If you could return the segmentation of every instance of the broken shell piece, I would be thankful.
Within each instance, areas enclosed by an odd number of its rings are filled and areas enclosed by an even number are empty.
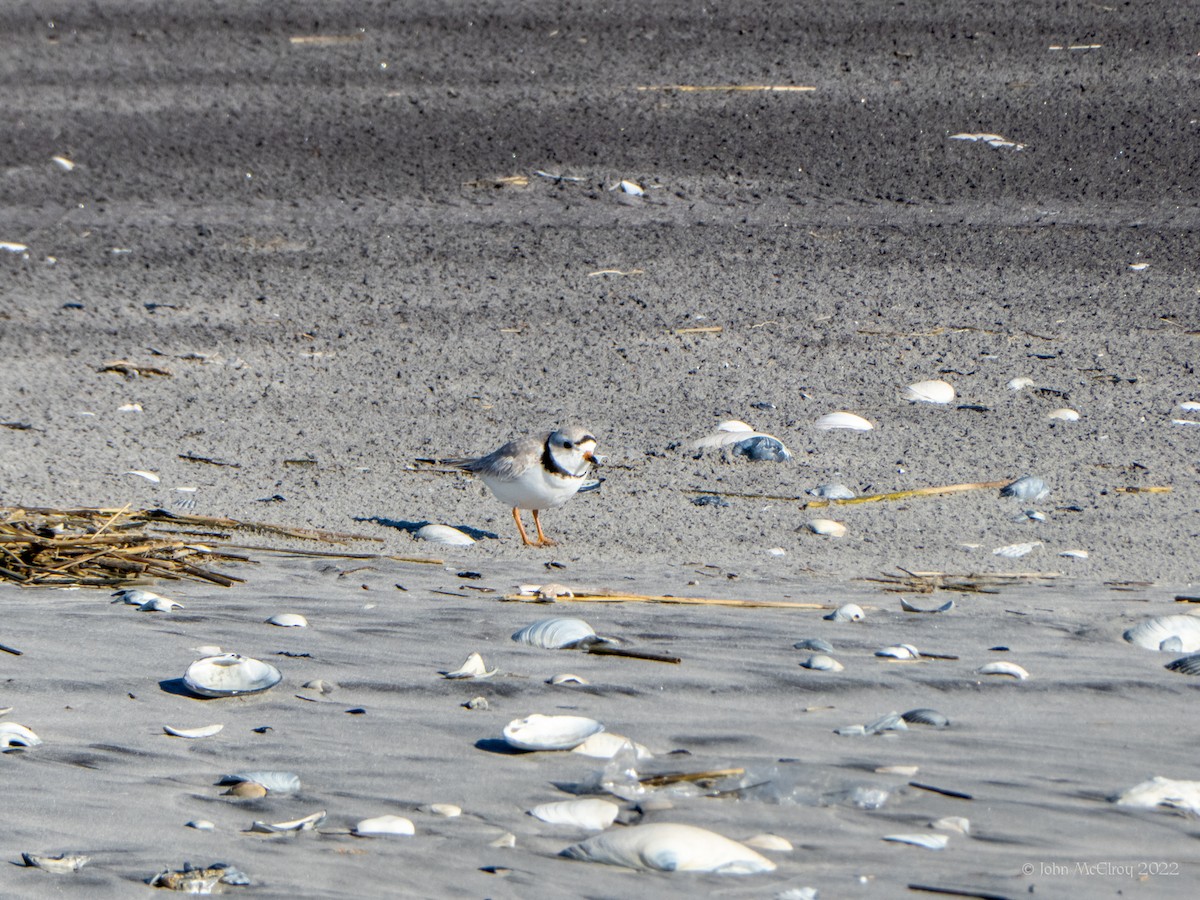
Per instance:
[[[845,666],[830,656],[823,654],[814,654],[800,663],[801,666],[807,669],[818,671],[842,672]]]
[[[604,731],[593,734],[570,751],[594,758],[610,759],[626,749],[632,750],[636,759],[641,760],[653,758],[653,754],[644,746],[633,741],[622,735]]]
[[[143,470],[130,470],[123,473],[123,474],[137,476],[153,483],[158,483],[161,481],[160,476],[155,473]]]
[[[446,545],[463,546],[474,544],[476,541],[464,532],[451,526],[431,523],[423,526],[415,532],[414,537],[419,540]]]
[[[905,388],[904,398],[910,401],[940,404],[948,404],[956,398],[955,388],[944,380],[930,380],[912,384]]]
[[[554,675],[546,683],[553,685],[587,685],[591,683],[588,680],[580,676],[570,673],[563,673]]]
[[[46,856],[22,852],[22,859],[27,867],[35,867],[50,872],[61,874],[79,871],[91,861],[91,856],[62,854],[56,856]]]
[[[1122,805],[1146,808],[1161,806],[1188,811],[1194,814],[1200,814],[1200,781],[1189,781],[1175,780],[1160,776],[1154,777],[1128,789],[1111,800],[1118,805]]]
[[[580,828],[591,831],[602,831],[612,825],[620,809],[614,802],[597,798],[587,798],[541,804],[529,810],[529,814],[546,823]]]
[[[611,830],[564,849],[559,855],[579,860],[643,869],[663,871],[700,871],[726,875],[756,874],[773,871],[777,865],[752,849],[723,836],[696,826],[671,823],[654,823]]]
[[[968,818],[957,816],[949,816],[941,818],[930,823],[930,827],[936,829],[944,831],[952,831],[966,835],[970,833],[970,822]]]
[[[228,791],[224,792],[223,796],[231,796],[241,799],[256,799],[264,796],[268,793],[267,789],[260,784],[253,782],[239,782],[231,787]]]
[[[729,447],[733,453],[746,456],[752,460],[763,461],[785,461],[791,458],[791,454],[780,440],[774,436],[757,431],[746,423],[738,420],[728,420],[720,423],[712,434],[693,442],[690,447],[701,450]]]
[[[597,636],[590,625],[581,619],[570,617],[554,617],[536,621],[512,634],[512,640],[545,649],[571,649],[606,640]]]
[[[1078,411],[1068,408],[1060,408],[1054,410],[1047,414],[1047,418],[1056,420],[1067,421],[1078,421],[1082,417]]]
[[[447,818],[454,818],[462,815],[462,808],[454,804],[444,803],[435,803],[428,806],[427,811],[432,814]]]
[[[263,770],[223,775],[217,784],[226,784],[249,783],[258,784],[270,792],[280,794],[293,793],[300,790],[301,784],[299,776],[294,773],[283,771]]]
[[[0,722],[0,751],[6,751],[14,747],[32,747],[44,743],[31,729],[15,722]]]
[[[333,692],[337,687],[334,683],[321,679],[317,679],[303,683],[302,688],[316,691],[323,695],[327,695]]]
[[[1147,649],[1174,652],[1192,653],[1200,650],[1200,616],[1176,614],[1150,618],[1125,631],[1123,636],[1126,641]],[[1164,649],[1163,643],[1173,638],[1178,638],[1178,645],[1172,642]]]
[[[985,665],[975,670],[977,674],[1010,676],[1018,680],[1025,680],[1030,677],[1028,672],[1022,667],[1014,663],[1003,661],[996,661]]]
[[[495,674],[497,669],[488,670],[479,652],[472,652],[460,668],[454,671],[441,673],[446,679],[483,679],[488,678]]]
[[[896,834],[882,837],[884,841],[908,844],[932,850],[942,850],[948,845],[949,836],[940,834]]]
[[[465,708],[472,710],[489,710],[489,702],[484,696],[478,696],[468,700],[461,705]]]
[[[947,727],[950,723],[948,718],[936,710],[929,708],[917,708],[901,714],[904,721],[910,724],[918,724],[938,728]]]
[[[1058,553],[1058,556],[1068,558],[1087,559],[1089,556],[1089,552],[1085,549],[1066,549]]]
[[[137,607],[138,611],[170,612],[175,609],[180,609],[184,608],[182,604],[170,599],[161,597],[157,597],[143,603]]]
[[[820,499],[835,500],[843,500],[855,498],[856,494],[852,489],[845,485],[838,483],[830,483],[820,485],[805,492]]]
[[[167,735],[184,738],[195,739],[203,738],[212,736],[220,732],[224,728],[223,724],[215,724],[213,725],[187,729],[189,728],[180,729],[169,726],[163,726],[163,730]]]
[[[123,603],[129,605],[142,606],[155,600],[168,600],[158,593],[141,589],[122,589],[111,593],[112,603]]]
[[[295,613],[282,613],[271,616],[265,623],[280,627],[308,627],[308,621],[303,615]]]
[[[643,196],[645,192],[644,188],[637,183],[627,179],[623,179],[608,190],[618,190],[623,193],[633,196]]]
[[[186,823],[185,826],[199,831],[212,832],[216,830],[215,824],[209,820],[200,819],[198,820],[192,820]]]
[[[327,815],[326,811],[322,810],[298,819],[277,823],[268,823],[255,820],[248,831],[257,833],[278,833],[308,831],[314,829],[323,822]]]
[[[215,864],[211,867],[200,869],[194,868],[185,862],[184,870],[177,872],[163,870],[148,881],[149,886],[164,888],[184,893],[199,894],[211,894],[217,890],[219,884],[240,885],[247,885],[251,883],[247,875],[239,870],[222,864]]]
[[[351,833],[357,836],[411,836],[415,834],[414,824],[408,818],[388,814],[361,820],[352,828]]]
[[[792,852],[794,848],[791,842],[780,836],[768,833],[761,833],[746,839],[743,843],[747,846],[760,850],[779,852]]]
[[[840,622],[856,622],[865,620],[865,613],[859,605],[852,603],[848,603],[840,606],[830,613],[823,617],[826,620]]]
[[[76,163],[62,155],[55,155],[50,158],[58,167],[64,171],[71,171],[76,167]]]
[[[494,848],[514,848],[516,845],[516,837],[510,832],[506,832],[488,844]]]
[[[794,649],[814,651],[821,653],[833,653],[834,649],[831,643],[823,639],[817,638],[805,638],[793,644]]]
[[[540,714],[534,714],[527,717],[511,721],[503,730],[504,740],[513,748],[525,750],[570,750],[580,745],[591,735],[604,730],[604,726],[596,720],[579,716],[548,716]]]
[[[842,429],[856,431],[867,431],[872,430],[874,426],[867,420],[859,415],[843,411],[838,411],[821,416],[815,422],[813,426],[820,430],[831,430]]]
[[[1044,542],[1036,541],[1034,542],[1024,542],[1007,545],[992,550],[992,554],[1008,558],[1018,558],[1027,555]]]
[[[900,660],[914,660],[920,658],[920,653],[915,647],[909,644],[900,644],[882,648],[873,654],[877,657],[883,657],[892,658]]]
[[[185,686],[194,693],[207,697],[224,697],[255,694],[269,689],[281,681],[282,675],[275,667],[255,659],[231,653],[197,660],[189,666],[183,678]]]
[[[1000,488],[1000,497],[1010,497],[1024,501],[1038,502],[1046,498],[1049,493],[1049,489],[1044,480],[1038,476],[1025,475]]]
[[[828,519],[814,519],[806,523],[805,527],[812,533],[824,536],[837,537],[843,537],[847,532],[847,528],[843,523]]]
[[[1200,674],[1200,654],[1193,654],[1176,659],[1164,666],[1169,670],[1174,671],[1182,674],[1195,676]]]
[[[531,591],[538,599],[551,601],[561,598],[574,598],[574,593],[567,587],[561,584],[555,583],[548,583],[538,586],[533,586]]]
[[[936,613],[950,611],[954,606],[954,600],[952,599],[937,607],[930,609],[926,609],[915,605],[901,597],[900,602],[903,611],[915,613]]]

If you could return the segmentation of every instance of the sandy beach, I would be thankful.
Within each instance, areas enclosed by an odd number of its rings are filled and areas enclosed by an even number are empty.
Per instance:
[[[1195,613],[1200,497],[1198,31],[1184,7],[856,4],[633,5],[372,3],[163,5],[116,0],[84,9],[17,2],[0,11],[7,106],[0,147],[0,507],[151,509],[355,535],[341,544],[241,533],[250,562],[220,568],[242,582],[141,581],[183,607],[158,613],[111,601],[111,588],[38,589],[1,582],[0,669],[0,722],[27,725],[43,742],[0,755],[8,796],[0,897],[149,897],[156,872],[225,862],[251,881],[223,890],[255,897],[619,897],[623,896],[886,897],[915,896],[1192,897],[1196,878],[1196,810],[1118,806],[1111,798],[1155,776],[1197,781],[1191,708],[1200,679],[1164,667],[1189,650],[1139,648],[1121,636],[1147,618]],[[531,817],[535,805],[598,795],[619,805],[613,834],[656,823],[696,824],[738,841],[776,834],[793,848],[759,850],[776,868],[749,876],[635,870],[560,856],[593,833]],[[522,547],[509,511],[476,479],[419,460],[473,456],[570,423],[597,436],[603,484],[542,516],[554,548]],[[574,752],[517,752],[502,740],[507,723],[534,714],[588,716],[649,749],[634,775]],[[185,670],[214,646],[271,663],[283,680],[255,696],[201,699],[180,686]],[[522,646],[511,634],[546,616],[581,617],[624,650],[677,657],[679,663]],[[696,444],[731,419],[778,439],[790,458],[767,462]],[[503,599],[545,582],[656,599],[543,604]],[[299,791],[228,797],[221,776],[266,770],[298,774]],[[822,507],[813,491],[832,483],[863,497],[978,483],[989,486]],[[922,707],[950,721],[870,734],[837,733]],[[391,813],[411,820],[413,836],[354,837],[356,822]],[[92,857],[81,871],[58,875],[22,864],[22,853]],[[807,638],[827,640],[842,671],[804,669]],[[476,538],[470,546],[431,545],[415,533],[432,522]],[[648,789],[637,778],[721,770],[725,777]],[[914,401],[905,388],[934,380],[954,387],[949,403]],[[998,487],[1026,475],[1045,482],[1041,498],[1001,497]],[[250,830],[323,811],[317,828],[278,835]],[[497,673],[483,679],[445,679],[474,651]],[[871,430],[818,428],[835,411],[863,417]],[[946,834],[942,850],[883,840],[886,836]],[[996,661],[1020,665],[1028,679],[978,672]],[[823,618],[847,602],[864,609],[859,623]],[[220,733],[190,740],[163,732],[217,724]],[[906,643],[924,655],[912,661],[874,655]],[[303,629],[266,624],[280,612],[304,615]],[[817,518],[841,523],[842,537],[814,533]]]

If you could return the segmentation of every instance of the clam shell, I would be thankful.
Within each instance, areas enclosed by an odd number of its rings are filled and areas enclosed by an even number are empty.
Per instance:
[[[735,454],[745,456],[751,460],[759,461],[783,462],[792,459],[792,454],[780,440],[774,436],[763,434],[758,434],[733,443],[730,450]]]
[[[216,830],[215,823],[205,819],[197,819],[185,823],[185,827],[189,827],[199,831],[211,832]]]
[[[843,523],[833,520],[820,518],[812,520],[806,523],[805,527],[812,533],[824,536],[837,537],[843,537],[847,532],[847,528]]]
[[[51,872],[61,874],[79,871],[92,860],[90,856],[61,854],[57,856],[46,856],[23,852],[21,855],[26,867],[34,867]]]
[[[113,603],[123,603],[128,605],[141,606],[155,600],[166,600],[168,599],[157,593],[141,589],[122,589],[111,593]]]
[[[908,844],[932,850],[942,850],[948,845],[949,836],[940,834],[900,834],[883,836],[884,841]]]
[[[1182,657],[1172,661],[1164,666],[1169,670],[1188,675],[1200,675],[1200,653]]]
[[[844,666],[835,659],[830,656],[823,654],[815,654],[800,663],[801,666],[809,670],[840,672],[844,670]]]
[[[462,808],[454,804],[444,803],[434,803],[430,804],[427,811],[431,814],[447,818],[454,818],[462,815]]]
[[[950,723],[948,718],[936,710],[929,708],[917,708],[901,714],[904,721],[910,724],[919,724],[938,728],[947,727]]]
[[[322,810],[298,819],[277,823],[268,823],[255,820],[248,831],[262,833],[276,833],[306,831],[315,829],[326,818],[327,812]]]
[[[414,535],[416,539],[439,544],[457,546],[473,545],[476,541],[463,531],[447,525],[430,523],[423,526],[416,531]]]
[[[893,711],[877,719],[863,727],[866,734],[881,734],[887,731],[902,731],[907,730],[907,725],[902,716],[898,713]]]
[[[758,850],[778,852],[791,852],[795,849],[791,842],[781,836],[769,833],[760,833],[746,839],[743,843]]]
[[[594,719],[578,716],[548,716],[540,714],[534,714],[527,717],[510,721],[503,731],[504,740],[513,748],[525,750],[570,750],[580,745],[590,736],[604,730],[604,726]]]
[[[1172,652],[1192,653],[1200,650],[1200,616],[1173,614],[1147,619],[1125,631],[1123,636],[1126,641],[1147,649],[1156,650],[1162,649],[1163,642],[1174,637],[1179,639],[1179,645],[1166,648]]]
[[[620,808],[614,803],[600,798],[586,798],[541,804],[529,810],[529,814],[545,823],[574,827],[592,831],[602,831],[612,825]]]
[[[561,685],[586,685],[590,683],[587,679],[572,673],[562,673],[554,675],[546,682],[556,686]]]
[[[906,386],[904,393],[904,398],[914,402],[922,402],[938,404],[947,404],[953,401],[956,396],[955,388],[944,380],[928,380]]]
[[[1019,558],[1024,556],[1033,551],[1036,547],[1041,546],[1042,542],[1038,541],[1024,542],[1007,545],[997,548],[992,551],[993,555],[997,555],[1007,558]]]
[[[857,431],[867,431],[872,430],[874,426],[866,419],[850,412],[838,411],[821,416],[815,422],[813,426],[820,430],[828,430],[843,429]]]
[[[163,726],[164,732],[169,735],[182,738],[197,739],[212,736],[220,732],[224,728],[223,724],[214,724],[212,725],[194,728],[175,728],[171,726]]]
[[[488,670],[479,652],[472,652],[460,668],[454,671],[442,673],[446,679],[483,679],[488,678],[495,674],[497,669]]]
[[[1159,775],[1128,789],[1112,799],[1118,805],[1151,808],[1161,806],[1189,811],[1194,814],[1200,814],[1200,781],[1190,781],[1174,780]]]
[[[513,633],[512,640],[544,649],[568,649],[602,641],[596,634],[592,627],[582,619],[570,617],[553,617],[539,620]]]
[[[1025,680],[1030,677],[1028,672],[1022,667],[1014,663],[1003,661],[996,661],[985,665],[975,670],[977,674],[988,675],[998,675],[1009,676],[1019,680]]]
[[[352,833],[358,836],[411,836],[415,834],[415,829],[411,820],[400,816],[390,814],[359,820],[352,829]]]
[[[1034,381],[1031,377],[1022,376],[1011,379],[1007,384],[1008,389],[1015,392],[1034,385]]]
[[[1011,482],[1000,489],[1000,497],[1011,497],[1019,500],[1037,502],[1047,497],[1050,489],[1042,478],[1030,475],[1025,475]]]
[[[865,613],[859,605],[852,603],[848,603],[840,606],[830,613],[823,617],[826,620],[840,622],[856,622],[865,620]]]
[[[1079,412],[1073,409],[1067,408],[1060,408],[1054,410],[1047,414],[1047,418],[1055,420],[1068,421],[1076,421],[1080,420],[1081,416]]]
[[[302,615],[297,613],[282,613],[271,616],[265,623],[280,627],[308,627],[308,620]]]
[[[811,495],[822,499],[833,500],[838,500],[853,499],[856,495],[852,489],[845,485],[838,483],[829,483],[820,485],[805,492]]]
[[[299,776],[292,772],[269,770],[256,770],[224,775],[217,783],[223,785],[229,784],[248,783],[258,784],[270,792],[279,794],[292,793],[300,790],[301,784]]]
[[[8,750],[15,746],[26,747],[32,747],[44,743],[31,729],[15,722],[0,722],[0,751]]]
[[[560,855],[579,860],[643,869],[666,871],[699,871],[730,875],[755,874],[774,871],[776,864],[752,849],[723,836],[696,826],[671,823],[654,823],[610,830],[564,849]]]
[[[884,657],[902,660],[912,660],[920,658],[920,652],[913,646],[909,644],[900,644],[882,648],[876,651],[874,655],[877,657]]]
[[[282,675],[275,667],[255,659],[232,653],[195,660],[188,668],[184,675],[183,680],[187,688],[196,694],[207,697],[223,697],[253,694],[270,689],[281,681]]]
[[[963,834],[970,834],[970,823],[969,819],[959,816],[949,816],[941,818],[930,823],[930,827],[946,831],[952,831]]]
[[[800,650],[807,650],[826,654],[834,652],[834,648],[831,643],[823,639],[817,638],[806,638],[794,643],[793,648]]]
[[[591,735],[577,746],[573,748],[571,752],[594,758],[611,759],[623,750],[631,749],[638,760],[652,759],[653,755],[646,747],[633,741],[622,735],[603,731]]]
[[[901,597],[900,602],[903,611],[917,613],[936,613],[950,611],[954,606],[954,600],[952,599],[941,605],[930,609],[920,607]]]

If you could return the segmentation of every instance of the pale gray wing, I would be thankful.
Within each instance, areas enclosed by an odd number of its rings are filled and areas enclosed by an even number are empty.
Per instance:
[[[549,434],[517,440],[507,443],[491,453],[479,458],[458,460],[444,460],[446,464],[453,465],[466,471],[478,474],[485,473],[501,480],[510,480],[516,478],[530,465],[539,461]]]

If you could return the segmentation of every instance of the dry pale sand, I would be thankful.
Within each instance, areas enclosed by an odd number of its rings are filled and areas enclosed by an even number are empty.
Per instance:
[[[258,897],[756,895],[812,885],[826,897],[908,895],[912,883],[1010,896],[1191,896],[1197,874],[1195,817],[1114,807],[1106,798],[1155,774],[1195,781],[1194,679],[1162,668],[1171,655],[1128,646],[1119,635],[1140,617],[1182,610],[1200,558],[1200,419],[1197,371],[1200,142],[1196,142],[1196,24],[1185,4],[1077,5],[1042,11],[1018,3],[910,4],[636,4],[250,3],[162,4],[117,0],[82,8],[11,2],[0,11],[6,108],[0,146],[0,505],[154,507],[359,533],[369,560],[261,557],[242,586],[154,585],[186,606],[161,615],[108,604],[107,592],[1,589],[0,644],[0,704],[45,743],[0,756],[7,791],[0,896],[135,896],[160,868],[228,861],[255,882],[232,890]],[[699,823],[736,839],[771,831],[794,844],[773,873],[742,878],[634,873],[556,856],[581,836],[525,814],[600,768],[571,754],[497,753],[504,724],[532,712],[588,714],[655,751],[649,771],[739,767],[768,786],[741,799],[677,796],[645,819]],[[572,421],[590,426],[608,458],[603,487],[544,517],[557,549],[520,547],[508,512],[474,480],[415,467],[416,458],[482,454],[511,438]],[[514,584],[547,581],[645,593],[864,605],[866,623],[835,626],[810,609],[621,604],[545,607],[497,602]],[[839,508],[845,538],[809,534],[806,490],[836,480],[867,493],[1024,476],[1042,476],[1052,492],[1036,505],[982,491]],[[178,693],[178,678],[205,643],[276,662],[285,682],[262,696],[204,701]],[[521,648],[508,635],[560,607],[680,665]],[[899,570],[1047,575],[988,594],[908,595],[920,605],[956,599],[949,613],[912,615],[869,577]],[[726,418],[778,435],[793,459],[773,464],[688,448]],[[287,768],[304,781],[298,797],[231,801],[214,782],[248,768]],[[833,730],[924,705],[943,711],[951,727],[856,738]],[[940,853],[881,841],[951,814],[973,823]],[[340,830],[385,811],[412,817],[414,837],[365,841]],[[327,810],[322,832],[282,838],[243,833],[250,824]],[[57,876],[19,866],[22,851],[91,854],[83,872]],[[809,672],[792,643],[809,635],[831,640],[844,672]],[[431,547],[412,535],[428,521],[459,526],[482,539],[470,548]],[[905,401],[904,385],[939,377],[959,395],[946,407]],[[441,679],[476,649],[501,673],[477,685]],[[897,641],[959,659],[889,664],[872,653]],[[870,433],[816,431],[815,419],[837,409],[868,417]],[[888,789],[888,802],[870,811],[837,800],[863,783]],[[689,91],[664,85],[810,85],[814,91]],[[999,657],[1029,669],[1024,683],[974,673]],[[221,734],[189,743],[161,729],[221,722]],[[295,698],[314,677],[340,685],[324,704]],[[281,610],[307,615],[305,631],[263,624]],[[565,670],[588,677],[590,688],[551,687],[544,680]],[[452,821],[421,810],[440,801],[464,808]],[[906,786],[912,780],[971,795],[969,801]],[[953,137],[995,132],[1021,148]],[[103,371],[115,359],[143,368],[141,377]],[[888,764],[919,766],[917,776],[874,773]],[[442,557],[437,566],[400,563],[393,556]],[[1029,542],[1020,559],[991,551]],[[729,505],[695,505],[713,491]]]

